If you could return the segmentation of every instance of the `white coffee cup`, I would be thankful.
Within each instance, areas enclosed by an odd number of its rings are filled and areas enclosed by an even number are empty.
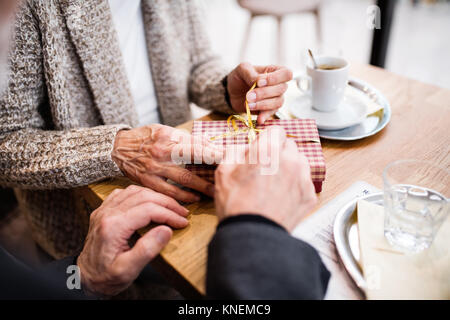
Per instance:
[[[337,109],[344,96],[348,80],[348,70],[349,64],[344,58],[325,56],[320,56],[315,58],[318,68],[315,70],[312,64],[307,65],[307,75],[298,76],[297,80],[298,88],[306,94],[311,95],[312,104],[313,108],[322,112],[331,112]],[[322,66],[334,67],[332,70],[321,69]],[[305,81],[308,85],[304,88]]]

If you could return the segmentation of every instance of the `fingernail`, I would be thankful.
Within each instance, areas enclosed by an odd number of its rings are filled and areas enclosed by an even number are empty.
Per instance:
[[[190,212],[189,211],[186,207],[183,207],[184,210],[186,214]]]
[[[214,197],[215,190],[215,186],[212,184],[208,186],[207,189],[208,195],[211,195],[209,196]]]
[[[257,84],[259,86],[257,87],[262,87],[267,85],[267,80],[265,79],[260,79]]]
[[[194,195],[194,201],[197,202],[201,200],[201,197],[196,195],[195,197]]]
[[[162,230],[158,230],[156,234],[157,241],[161,243],[162,244],[167,244],[165,243],[169,242],[171,236],[169,231],[165,230],[160,229]]]
[[[248,104],[250,109],[255,109],[256,107],[256,103],[250,103]]]
[[[256,94],[253,92],[249,92],[247,95],[247,101],[255,101],[256,99]]]

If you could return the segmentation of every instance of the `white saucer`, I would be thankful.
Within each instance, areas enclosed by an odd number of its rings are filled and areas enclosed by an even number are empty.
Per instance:
[[[356,90],[349,87],[348,86],[344,98],[337,109],[332,112],[322,112],[315,110],[312,106],[311,96],[307,95],[302,95],[295,98],[289,105],[290,112],[297,118],[304,118],[315,119],[318,129],[325,130],[337,130],[346,128],[360,123],[364,121],[367,115],[368,110],[368,106],[363,97],[350,91]]]

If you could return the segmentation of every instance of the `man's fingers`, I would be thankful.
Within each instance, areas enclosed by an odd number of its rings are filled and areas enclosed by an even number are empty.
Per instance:
[[[119,207],[122,211],[125,211],[141,204],[149,202],[152,202],[173,211],[182,216],[187,216],[189,211],[172,198],[165,195],[144,187],[141,187],[139,192],[133,194],[120,204]]]
[[[292,80],[293,75],[292,71],[284,67],[281,67],[281,68],[274,71],[266,74],[262,74],[258,76],[257,85],[259,87],[272,86]]]
[[[177,166],[172,166],[174,167],[169,167],[164,170],[163,175],[169,179],[179,184],[201,192],[211,197],[215,196],[214,195],[214,185],[211,183],[199,177],[188,170]]]
[[[305,156],[305,155],[299,152],[298,155],[299,160],[298,164],[299,168],[299,173],[301,176],[300,181],[301,185],[305,187],[304,191],[307,198],[315,198],[315,191],[312,180],[311,175],[311,171],[310,167],[309,162]]]
[[[115,201],[115,200],[119,194],[124,190],[122,189],[116,188],[118,189],[114,189],[106,198],[103,202],[102,205],[106,205],[110,204],[112,205]]]
[[[126,218],[124,222],[130,230],[134,230],[135,231],[146,226],[151,222],[166,224],[174,228],[185,228],[188,224],[188,220],[174,212],[153,202],[146,202],[130,209],[125,213]]]
[[[104,200],[103,205],[117,206],[117,205],[121,204],[124,200],[143,189],[143,187],[135,185],[131,185],[124,189],[121,189],[117,188]]]
[[[240,64],[236,70],[239,76],[245,81],[248,86],[252,86],[258,77],[258,73],[255,68],[254,66],[249,63],[245,62],[244,62]]]
[[[301,161],[300,162],[300,157],[297,145],[293,139],[291,138],[287,138],[286,136],[286,141],[285,141],[281,155],[282,159],[284,159],[288,160],[292,162],[297,166],[300,165]]]
[[[165,181],[160,177],[152,175],[146,175],[141,178],[142,184],[158,192],[166,195],[179,201],[190,203],[199,201],[200,197],[194,193],[183,190]]]
[[[150,261],[154,259],[167,244],[169,242],[172,235],[172,230],[166,226],[158,226],[149,231],[137,241],[133,248],[119,255],[114,262],[113,269],[116,270],[115,274],[121,279],[131,282],[135,280],[142,270]]]
[[[296,170],[297,174],[301,177],[298,180],[300,189],[302,194],[303,202],[306,207],[313,207],[317,201],[317,197],[315,193],[315,189],[311,177],[311,171],[308,159],[306,157],[303,153],[299,152],[296,143],[292,139],[288,139],[283,150],[283,156],[290,159],[295,162]]]

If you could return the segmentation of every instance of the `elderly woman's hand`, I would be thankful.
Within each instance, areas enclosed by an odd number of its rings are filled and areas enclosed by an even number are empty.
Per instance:
[[[116,189],[103,203],[100,207],[91,214],[89,230],[84,247],[77,261],[80,270],[83,287],[86,293],[102,296],[114,296],[127,288],[137,278],[141,271],[165,246],[169,241],[172,235],[172,230],[166,226],[158,226],[152,229],[140,238],[132,248],[129,247],[128,241],[135,231],[146,226],[151,222],[163,223],[175,228],[182,228],[187,226],[188,222],[186,218],[188,211],[173,199],[143,187],[133,185],[124,190]]]
[[[116,137],[112,154],[112,158],[127,177],[145,186],[183,202],[194,202],[200,199],[198,195],[180,188],[165,181],[169,179],[181,185],[201,192],[212,197],[214,193],[214,187],[211,183],[180,167],[179,163],[204,163],[211,164],[220,162],[222,157],[222,150],[214,145],[205,138],[201,137],[194,137],[185,131],[162,125],[156,124],[129,130],[120,130]]]
[[[230,97],[230,101],[233,109],[238,112],[245,112],[245,99],[247,98],[252,113],[258,111],[258,124],[262,124],[282,106],[284,101],[283,95],[287,89],[287,81],[291,80],[293,76],[292,71],[284,67],[278,66],[254,66],[248,63],[241,63],[227,76],[227,89]],[[249,93],[248,90],[256,81],[257,87]]]

